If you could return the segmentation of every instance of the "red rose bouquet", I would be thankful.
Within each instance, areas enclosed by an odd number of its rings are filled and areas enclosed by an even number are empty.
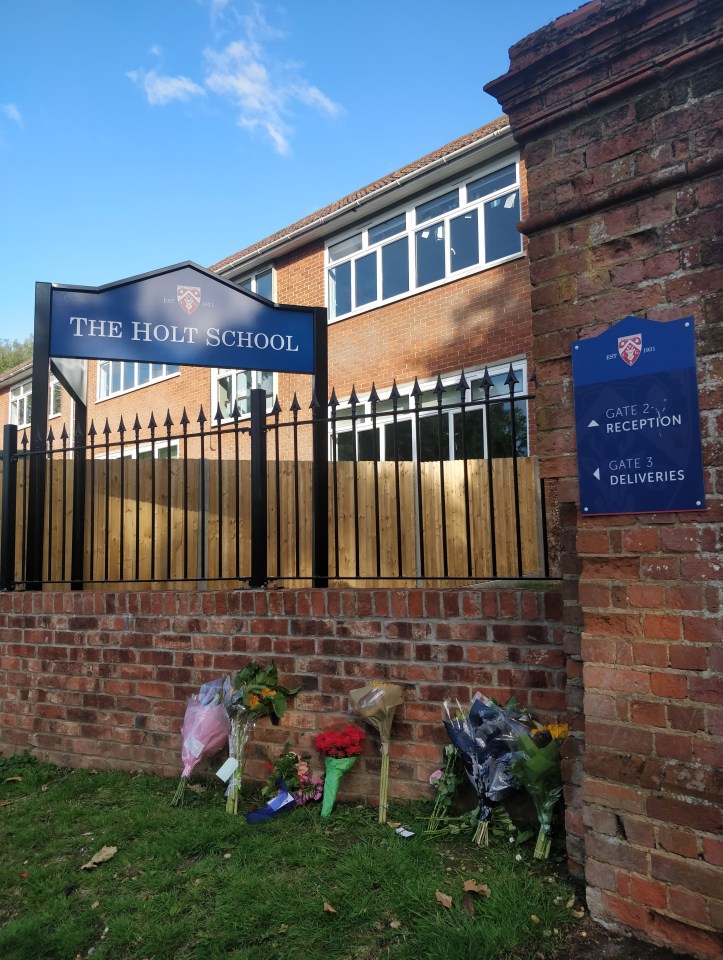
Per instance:
[[[333,809],[342,776],[355,764],[357,756],[362,752],[361,744],[365,737],[364,731],[350,724],[341,731],[324,731],[318,734],[314,742],[315,747],[325,758],[325,766],[326,770],[321,815],[325,817],[330,815]]]

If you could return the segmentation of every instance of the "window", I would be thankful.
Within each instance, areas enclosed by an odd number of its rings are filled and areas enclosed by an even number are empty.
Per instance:
[[[172,440],[169,445],[168,440],[160,439],[153,444],[146,443],[142,444],[136,449],[135,443],[131,442],[126,443],[123,450],[123,460],[140,460],[141,461],[154,459],[158,460],[179,459],[179,440]],[[116,448],[109,455],[108,460],[116,460],[120,458],[120,450]],[[98,453],[97,459],[105,459],[105,452]]]
[[[180,367],[176,364],[168,364],[124,361],[103,361],[98,363],[98,400],[102,400],[115,395],[139,388],[146,385],[178,374]]]
[[[382,221],[373,223],[329,245],[327,249],[329,316],[332,321],[364,309],[499,263],[522,253],[522,238],[516,227],[520,219],[519,163],[508,158],[502,165],[442,193],[417,200]]]
[[[270,267],[264,270],[244,279],[239,282],[239,286],[243,289],[253,292],[271,301],[274,301],[273,284],[273,272]]]
[[[274,401],[274,374],[270,372],[264,372],[244,370],[217,369],[212,376],[212,419],[216,417],[217,410],[220,409],[223,419],[229,419],[233,417],[235,404],[238,403],[239,415],[243,417],[250,415],[250,390],[256,388],[264,389],[267,397],[267,412],[270,412]]]
[[[336,460],[353,460],[355,440],[357,460],[444,461],[465,458],[508,457],[513,456],[512,439],[513,427],[510,402],[499,400],[486,407],[479,402],[485,400],[482,371],[466,375],[469,385],[465,398],[464,424],[457,387],[459,374],[445,378],[440,412],[435,383],[423,385],[419,405],[419,429],[417,433],[416,403],[409,387],[400,390],[395,420],[391,399],[377,402],[375,423],[369,399],[358,403],[353,421],[351,407],[344,403],[337,408],[335,424],[330,425],[330,457],[334,455],[333,438],[336,433]],[[517,455],[526,456],[528,452],[527,402],[523,400],[514,404],[514,429]],[[508,365],[489,369],[491,381],[489,399],[509,397],[509,386],[505,383],[509,369]],[[515,363],[513,369],[518,381],[514,386],[514,394],[526,394],[526,364]],[[486,416],[489,416],[489,441],[487,434]]]
[[[28,380],[10,389],[10,423],[15,425],[20,428],[30,427],[32,408],[32,380]]]
[[[60,415],[62,398],[61,391],[61,386],[58,380],[53,376],[51,376],[49,386],[49,417],[51,418]]]

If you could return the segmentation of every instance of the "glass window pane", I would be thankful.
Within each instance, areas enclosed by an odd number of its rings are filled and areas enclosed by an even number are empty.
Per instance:
[[[377,295],[376,252],[357,259],[355,266],[355,305],[359,306],[376,301]]]
[[[379,431],[367,429],[357,433],[358,461],[373,461],[379,459]]]
[[[420,224],[426,221],[439,216],[450,210],[455,209],[459,206],[459,191],[456,189],[439,197],[421,204],[415,208],[416,216],[416,223]]]
[[[421,418],[419,422],[420,430],[420,460],[425,461],[449,460],[449,415],[442,413],[441,418],[437,415]],[[441,457],[440,454],[440,431],[441,433]]]
[[[353,460],[353,434],[350,432],[346,432],[337,435],[336,441],[337,443],[337,452],[336,457],[337,461],[349,461]]]
[[[218,379],[218,403],[223,417],[231,417],[233,414],[233,401],[231,387],[231,376],[226,376]]]
[[[456,271],[477,264],[479,259],[478,211],[475,209],[451,220],[450,227],[451,261],[451,270]]]
[[[393,402],[390,398],[377,403],[376,410],[378,416],[389,414],[389,415],[393,415]],[[400,413],[409,409],[409,397],[405,396],[400,396],[397,401],[397,412]]]
[[[157,459],[167,460],[170,459],[177,459],[179,454],[178,451],[178,443],[174,443],[169,446],[168,445],[157,447]]]
[[[445,241],[444,224],[439,222],[416,233],[416,270],[417,286],[421,287],[441,279],[445,276]]]
[[[370,245],[396,235],[404,231],[406,227],[406,213],[402,213],[368,229],[368,241]]]
[[[330,261],[333,262],[348,256],[360,250],[362,246],[362,235],[360,233],[351,237],[329,246],[328,251]]]
[[[270,269],[257,275],[256,282],[256,293],[270,300],[273,300],[273,290],[272,292],[273,283],[272,270]]]
[[[253,278],[250,277],[240,282],[240,286],[241,288],[250,292],[252,291],[252,284]]]
[[[179,364],[165,364],[165,374],[168,375],[173,374],[179,372]]]
[[[238,402],[239,411],[242,416],[250,413],[250,391],[252,384],[252,371],[238,371],[236,378],[236,398]]]
[[[111,362],[111,392],[114,393],[119,392],[121,388],[121,362]]]
[[[256,379],[256,385],[259,389],[263,389],[268,397],[273,397],[273,372],[264,371],[257,373]]]
[[[412,430],[412,420],[404,421],[397,421],[395,430],[395,424],[391,423],[384,426],[385,448],[385,460],[413,461]]]
[[[484,416],[482,408],[480,408],[465,411],[464,419],[465,435],[464,454],[467,459],[484,459]],[[453,416],[454,422],[454,453],[455,459],[461,459],[463,455],[462,438],[462,414],[456,412]]]
[[[487,263],[518,253],[522,250],[522,237],[517,228],[517,224],[520,220],[519,191],[514,192],[491,201],[484,205],[485,259]]]
[[[99,395],[101,398],[109,396],[110,386],[110,366],[109,362],[105,362],[99,365]]]
[[[138,373],[137,382],[139,386],[150,381],[150,364],[143,362],[139,362],[137,365],[137,369]]]
[[[409,288],[409,266],[408,237],[405,236],[384,246],[382,250],[382,298],[386,299],[407,292]]]
[[[52,381],[51,385],[50,408],[49,412],[50,416],[55,416],[61,413],[61,389],[60,384],[56,381]]]
[[[491,404],[489,408],[490,426],[490,456],[495,457],[512,457],[512,427],[511,406],[510,402]],[[515,404],[515,434],[517,455],[527,456],[527,404],[525,400]]]
[[[329,297],[332,317],[339,317],[351,311],[351,263],[347,262],[329,270],[329,282],[330,286]]]
[[[135,364],[130,362],[123,362],[123,384],[122,389],[126,390],[134,388],[135,382]]]
[[[467,186],[467,198],[468,202],[481,198],[507,186],[516,183],[516,165],[512,164],[501,169],[469,183]]]

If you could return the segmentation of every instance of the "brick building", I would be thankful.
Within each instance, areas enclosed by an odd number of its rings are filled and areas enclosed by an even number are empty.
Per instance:
[[[473,398],[486,364],[494,381],[492,395],[501,390],[511,362],[519,379],[518,393],[526,390],[531,342],[528,266],[517,225],[527,206],[524,171],[506,119],[500,118],[221,261],[211,268],[223,278],[275,302],[327,307],[329,323],[329,382],[341,404],[339,434],[344,435],[344,410],[353,386],[364,405],[374,382],[383,401],[395,380],[401,392],[399,458],[416,459],[417,451],[408,416],[404,426],[415,376],[426,391],[441,373],[445,386],[455,386],[464,368]],[[243,418],[248,412],[248,389],[258,386],[267,390],[270,408],[275,395],[286,412],[296,392],[304,410],[312,394],[308,376],[97,360],[88,364],[88,419],[100,433],[107,421],[114,435],[122,417],[126,430],[139,418],[144,453],[149,454],[147,425],[152,414],[161,423],[168,412],[177,426],[184,408],[193,425],[202,406],[210,421],[218,414],[230,419],[236,400]],[[30,364],[0,378],[0,421],[29,425]],[[50,424],[57,439],[65,422],[72,437],[72,406],[59,387],[52,387]],[[380,406],[379,442],[382,460],[390,455]],[[368,429],[359,431],[359,456],[372,441]],[[338,454],[348,455],[349,438],[340,437]],[[451,424],[449,458],[455,456]],[[164,456],[165,446],[159,444],[155,453]]]

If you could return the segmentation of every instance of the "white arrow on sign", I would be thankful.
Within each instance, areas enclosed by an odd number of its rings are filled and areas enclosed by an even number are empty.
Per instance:
[[[594,418],[588,425],[588,427],[597,427],[600,425],[599,424]]]
[[[593,472],[593,476],[597,479],[599,480],[600,478],[600,469],[598,468]]]

